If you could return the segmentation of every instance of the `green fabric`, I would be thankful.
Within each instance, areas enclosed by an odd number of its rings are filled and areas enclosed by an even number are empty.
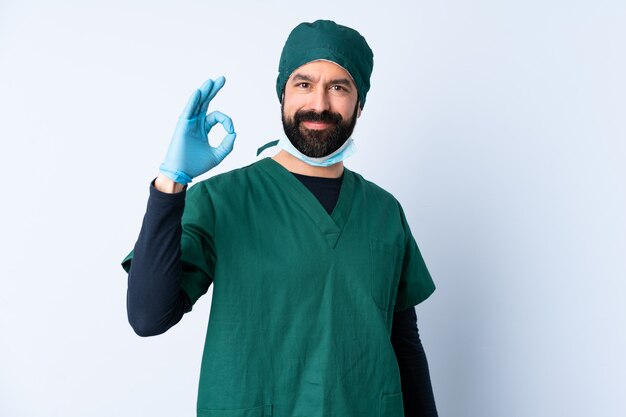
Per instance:
[[[370,85],[370,78],[373,68],[373,53],[366,41],[357,31],[329,20],[318,20],[312,23],[304,22],[295,27],[290,34],[283,48],[280,59],[276,88],[279,101],[282,101],[282,94],[286,83],[292,72],[304,64],[317,60],[327,60],[336,63],[342,67],[350,74],[354,81],[358,91],[361,109],[363,108]]]
[[[427,298],[435,288],[400,206],[393,196],[356,173],[345,169],[337,205],[330,216],[311,192],[292,174],[270,157],[250,165],[203,181],[188,189],[182,223],[183,288],[194,303],[213,285],[213,295],[202,363],[198,397],[198,415],[215,417],[274,416],[319,416],[404,417],[399,369],[390,340],[393,313],[412,307]]]

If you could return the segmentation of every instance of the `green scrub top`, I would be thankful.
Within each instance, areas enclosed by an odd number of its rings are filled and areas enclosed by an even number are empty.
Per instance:
[[[194,304],[213,285],[213,295],[202,363],[197,404],[198,417],[314,417],[319,416],[404,417],[399,369],[390,340],[393,312],[407,309],[426,299],[435,288],[399,203],[392,195],[345,167],[339,198],[331,215],[297,178],[270,157],[248,166],[215,176],[190,188],[187,192],[182,224],[183,231],[181,252],[183,267],[182,287]],[[123,262],[128,271],[132,251]]]

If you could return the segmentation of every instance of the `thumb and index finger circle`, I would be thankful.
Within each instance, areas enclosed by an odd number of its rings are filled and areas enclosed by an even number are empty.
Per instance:
[[[233,123],[231,118],[223,113],[218,111],[214,111],[206,116],[205,121],[207,133],[215,124],[219,123],[223,126],[227,133],[227,134],[222,141],[218,147],[216,148],[218,152],[224,155],[228,153],[233,149],[234,141],[236,137],[236,132],[235,134]]]
[[[214,111],[210,113],[205,117],[205,124],[207,132],[216,124],[218,123],[222,124],[225,130],[229,133],[234,133],[234,128],[232,120],[230,117],[219,111]]]

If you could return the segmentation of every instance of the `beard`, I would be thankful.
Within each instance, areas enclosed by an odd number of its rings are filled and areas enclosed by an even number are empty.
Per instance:
[[[350,137],[355,127],[358,111],[358,100],[350,120],[344,121],[340,114],[331,112],[327,110],[320,113],[313,111],[297,111],[292,119],[285,116],[284,99],[281,108],[281,112],[283,127],[286,135],[292,144],[298,151],[307,156],[317,158],[326,156],[331,154],[340,148]],[[325,129],[318,130],[312,129],[308,129],[300,124],[304,121],[317,121],[330,123],[331,125]]]

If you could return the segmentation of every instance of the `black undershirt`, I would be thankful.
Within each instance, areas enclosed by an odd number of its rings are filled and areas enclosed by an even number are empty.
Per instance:
[[[189,298],[180,286],[180,277],[181,265],[180,261],[181,221],[184,205],[185,191],[173,194],[163,193],[157,190],[152,182],[146,211],[139,236],[134,249],[134,255],[128,277],[127,310],[129,322],[139,336],[151,336],[163,333],[180,321],[184,313],[191,311],[192,305]],[[405,417],[436,417],[437,413],[433,395],[426,356],[419,337],[415,309],[412,307],[404,311],[394,313],[392,325],[391,341],[399,366],[405,413]],[[317,198],[328,213],[332,213],[339,196],[343,177],[337,178],[325,178],[307,176],[293,173]]]
[[[331,178],[315,177],[292,173],[297,179],[301,181],[318,200],[329,214],[331,214],[338,200],[340,192],[343,176],[338,178]]]

